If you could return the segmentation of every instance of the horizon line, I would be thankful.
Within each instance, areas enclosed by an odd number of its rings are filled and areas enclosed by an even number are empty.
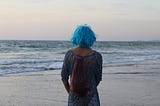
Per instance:
[[[58,39],[52,40],[54,39],[50,40],[52,39],[0,39],[0,41],[71,41],[69,40]],[[103,41],[101,42],[106,41],[112,41],[110,42],[114,41],[112,42],[116,41],[114,42],[119,41],[123,41],[121,42],[125,41],[123,42],[130,41],[160,41],[160,40],[97,40],[97,43],[99,41]]]

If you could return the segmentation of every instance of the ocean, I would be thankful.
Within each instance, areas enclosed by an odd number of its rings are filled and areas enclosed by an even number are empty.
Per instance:
[[[0,40],[0,75],[2,75],[14,73],[39,71],[52,70],[61,69],[62,67],[64,56],[66,52],[70,49],[71,49],[75,47],[68,41],[61,41],[33,40]],[[92,48],[97,51],[101,53],[103,57],[103,66],[106,66],[110,64],[128,64],[132,62],[140,62],[148,60],[155,60],[160,59],[160,41],[99,41],[95,43],[95,44]]]

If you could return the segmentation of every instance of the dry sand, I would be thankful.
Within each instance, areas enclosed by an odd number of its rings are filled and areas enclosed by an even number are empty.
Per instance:
[[[110,65],[106,67],[103,68],[103,80],[98,87],[101,102],[101,106],[160,106],[160,61],[145,61],[147,62],[136,63],[132,64],[115,66],[116,65]],[[13,74],[2,76],[0,76],[0,106],[67,106],[67,101],[68,95],[65,90],[61,82],[60,74],[60,70],[55,70],[51,71],[32,72]]]

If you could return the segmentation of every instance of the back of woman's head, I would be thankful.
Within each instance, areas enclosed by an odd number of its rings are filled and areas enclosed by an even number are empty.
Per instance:
[[[86,25],[82,25],[78,26],[74,32],[72,37],[71,40],[72,44],[78,46],[86,47],[90,47],[93,46],[93,45],[96,40],[96,39],[95,35],[90,26]]]

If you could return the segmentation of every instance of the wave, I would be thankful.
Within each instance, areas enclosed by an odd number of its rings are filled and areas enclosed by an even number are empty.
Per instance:
[[[19,65],[21,64],[15,65],[4,65],[3,67],[3,64],[0,68],[0,75],[2,75],[14,73],[30,72],[40,71],[49,70],[55,70],[63,68],[62,67],[63,62],[51,62],[53,63],[39,64],[31,64]]]
[[[61,62],[63,62],[63,60],[52,60],[38,59],[10,59],[6,60],[0,60],[0,65],[9,65],[20,64],[18,65],[23,64],[34,64],[47,63]]]
[[[13,41],[9,41],[11,40],[5,41],[1,41],[0,39],[0,74],[14,73],[23,72],[33,71],[50,70],[61,69],[62,67],[64,56],[67,50],[72,48],[71,44],[67,41],[24,41],[26,40],[20,41],[17,40]],[[160,42],[145,42],[139,41],[135,42],[111,41],[108,41],[104,42],[96,42],[94,46],[93,47],[94,50],[98,51],[102,54],[104,66],[110,64],[125,64],[133,62],[138,62],[148,60],[153,60],[160,59]],[[135,73],[127,73],[130,74],[143,74],[141,73],[137,73],[133,72]],[[117,74],[128,74],[126,73],[114,73]],[[118,67],[123,66],[121,65],[117,65]],[[130,65],[135,65],[133,64],[127,64]],[[117,66],[115,65],[114,66],[110,66],[112,67]]]

